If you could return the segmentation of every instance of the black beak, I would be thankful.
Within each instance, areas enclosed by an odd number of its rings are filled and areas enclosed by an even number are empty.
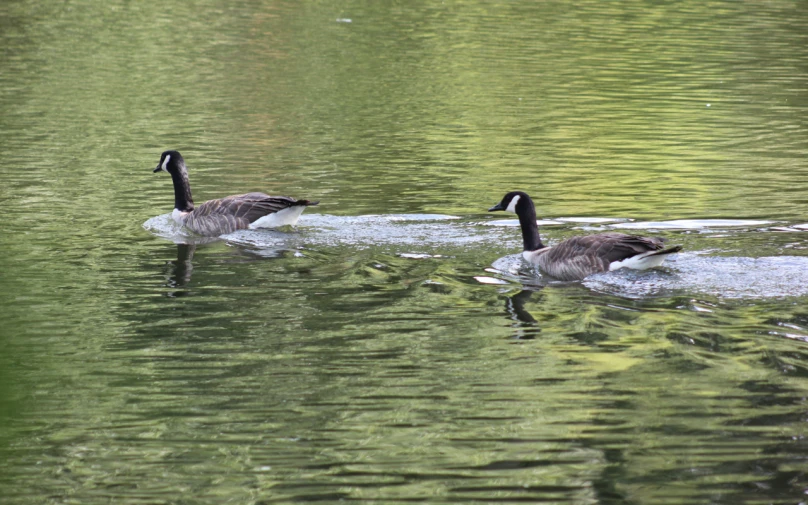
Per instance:
[[[156,173],[162,170],[161,166],[158,163],[158,165],[153,171],[153,173]]]
[[[497,211],[502,211],[507,210],[501,205],[503,204],[499,203],[487,210],[490,212]]]

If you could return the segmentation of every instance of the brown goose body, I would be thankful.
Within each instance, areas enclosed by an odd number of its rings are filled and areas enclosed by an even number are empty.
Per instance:
[[[665,249],[661,238],[637,236],[618,233],[604,233],[594,235],[575,237],[566,240],[555,246],[532,251],[523,251],[523,257],[549,275],[560,280],[574,281],[583,279],[591,274],[624,268],[644,269],[659,266],[664,260],[665,255],[681,251],[681,245]]]
[[[206,201],[197,207],[193,203],[186,166],[180,153],[176,151],[167,151],[162,154],[160,162],[154,172],[165,171],[172,175],[175,197],[175,206],[172,217],[176,222],[201,235],[208,236],[217,236],[243,229],[265,227],[269,228],[287,225],[294,225],[305,208],[319,203],[285,196],[271,196],[264,193],[256,192],[229,196],[224,198]]]
[[[680,251],[682,246],[675,246],[665,249],[663,238],[637,236],[613,232],[569,238],[552,247],[543,245],[539,235],[534,204],[528,195],[522,192],[512,192],[507,194],[499,204],[488,210],[492,211],[504,210],[516,213],[519,217],[524,243],[523,258],[551,277],[567,281],[581,280],[592,274],[624,268],[645,269],[660,266],[668,255]]]
[[[258,192],[239,195],[233,195],[221,199],[209,200],[194,208],[191,212],[181,213],[182,224],[196,233],[207,236],[216,236],[233,232],[237,230],[250,228],[252,224],[272,214],[278,214],[287,209],[292,210],[290,214],[294,215],[292,208],[299,207],[301,212],[304,207],[318,204],[307,200],[297,200],[291,197],[279,196],[272,196]],[[279,220],[275,226],[256,226],[269,228],[295,223],[284,223]]]

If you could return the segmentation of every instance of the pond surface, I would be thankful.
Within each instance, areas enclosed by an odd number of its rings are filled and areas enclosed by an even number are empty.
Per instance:
[[[10,1],[0,6],[0,200],[4,206],[0,262],[0,487],[4,503],[400,503],[795,504],[808,502],[808,104],[808,12],[800,2],[339,2],[328,1],[56,2]],[[520,234],[512,217],[484,211],[517,188],[534,196],[547,242],[609,229],[658,235],[685,247],[659,271],[599,274],[579,283],[552,282],[519,262]],[[194,240],[173,227],[171,179],[151,171],[166,148],[184,153],[196,201],[255,190],[322,201],[306,211],[296,229],[241,231],[214,241]]]

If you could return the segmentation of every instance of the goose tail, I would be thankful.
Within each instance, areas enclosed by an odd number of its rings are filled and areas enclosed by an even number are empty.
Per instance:
[[[672,247],[658,251],[653,252],[649,254],[645,255],[645,257],[654,256],[660,256],[680,252],[683,248],[680,244]]]
[[[320,202],[318,201],[302,200],[298,200],[290,205],[295,206],[315,206],[319,204]]]
[[[639,254],[620,261],[615,261],[610,264],[608,269],[611,271],[626,267],[639,270],[643,270],[658,267],[662,265],[668,255],[682,250],[682,246],[677,245],[666,249]]]

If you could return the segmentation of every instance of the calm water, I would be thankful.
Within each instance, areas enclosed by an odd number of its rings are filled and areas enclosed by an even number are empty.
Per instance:
[[[808,232],[798,227],[808,220],[808,12],[800,2],[336,2],[332,1],[44,2],[10,0],[0,6],[0,199],[4,207],[0,262],[0,491],[6,504],[366,502],[370,503],[793,504],[808,502]],[[513,220],[483,212],[514,188],[535,196],[547,241],[610,228],[665,236],[686,249],[659,272],[616,272],[565,285],[544,280],[517,260],[521,241]],[[185,244],[166,216],[173,204],[170,178],[151,172],[165,148],[184,152],[197,202],[251,189],[321,200],[293,230],[239,232],[214,243]]]

